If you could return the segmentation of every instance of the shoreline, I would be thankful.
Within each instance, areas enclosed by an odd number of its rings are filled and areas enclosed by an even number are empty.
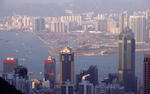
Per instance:
[[[75,56],[107,56],[112,54],[117,54],[119,52],[115,49],[109,52],[107,52],[102,54],[101,53],[95,53],[90,50],[89,50],[89,52],[82,52],[82,51],[79,52],[79,51],[78,52],[76,51],[74,52]],[[150,49],[136,49],[136,52],[150,52]],[[51,52],[50,50],[48,51],[50,55],[52,55],[52,56],[59,56],[59,51],[58,51],[54,53],[54,52]],[[97,49],[98,50],[98,49]],[[91,53],[90,53],[91,52]]]

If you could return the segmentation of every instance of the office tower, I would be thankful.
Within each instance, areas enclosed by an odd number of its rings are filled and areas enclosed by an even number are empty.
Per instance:
[[[50,87],[50,81],[48,80],[43,79],[42,83],[42,87],[47,88],[49,89]]]
[[[73,31],[82,30],[82,25],[79,25],[75,22],[69,22],[68,25],[68,30],[66,30],[70,32]]]
[[[135,42],[134,35],[130,29],[127,28],[125,29],[120,33],[119,38],[119,44],[118,42],[119,50],[118,48],[119,55],[118,70],[119,80],[120,84],[124,86],[126,91],[129,92],[136,92],[135,87],[136,87],[135,84],[136,84],[135,77]]]
[[[62,22],[68,22],[66,23],[70,22],[69,23],[71,22],[79,24],[77,25],[82,25],[82,16],[78,15],[74,15],[70,16],[61,16],[60,19]]]
[[[143,94],[150,94],[150,55],[144,55],[144,60],[143,73]]]
[[[14,72],[14,71],[18,64],[18,60],[12,57],[9,57],[4,60],[3,61],[3,72],[6,73]]]
[[[125,11],[119,15],[119,31],[121,32],[126,28],[128,27],[128,13],[129,12]]]
[[[101,85],[97,85],[95,90],[95,94],[128,94],[130,93],[125,93],[124,88],[125,87],[123,87],[118,84],[107,84],[109,85],[105,84],[99,84]]]
[[[22,19],[22,24],[24,28],[28,28],[30,26],[31,22],[31,18],[27,16],[24,16]]]
[[[100,31],[106,32],[107,30],[107,20],[99,20],[97,23],[97,30]]]
[[[146,20],[147,24],[146,22],[147,26],[146,28],[147,30],[147,37],[148,41],[147,39],[148,42],[150,39],[150,10],[147,10],[146,13]]]
[[[88,81],[85,80],[80,83],[79,84],[79,93],[77,94],[94,94],[94,89],[93,84]]]
[[[31,82],[32,81],[18,77],[14,78],[15,80],[15,85],[16,89],[21,91],[22,93],[27,94],[31,94],[32,89],[31,85],[32,87]]]
[[[87,73],[91,75],[89,77],[89,81],[91,84],[92,82],[95,87],[98,83],[98,70],[97,66],[90,66],[87,72]]]
[[[76,76],[76,88],[77,92],[79,88],[79,83],[82,82],[82,77],[88,74],[87,71],[88,70],[82,70],[79,75],[78,73]],[[88,79],[87,77],[86,80]]]
[[[113,18],[109,18],[107,21],[107,31],[111,33],[112,34],[119,34],[120,33],[119,30],[117,23]]]
[[[50,31],[53,32],[67,32],[67,25],[63,22],[59,22],[55,21],[57,22],[54,21],[50,23]]]
[[[142,94],[142,88],[141,79],[137,78],[137,94]]]
[[[71,48],[67,47],[64,47],[60,52],[60,76],[59,83],[62,84],[63,84],[67,81],[70,81],[73,85],[74,81],[74,53],[73,53]]]
[[[61,94],[74,94],[74,86],[75,85],[71,84],[68,80],[65,84],[61,85]]]
[[[101,80],[102,83],[109,84],[117,84],[118,82],[117,83],[118,77],[118,75],[116,74],[111,73],[107,75],[109,76]]]
[[[82,83],[82,77],[88,74],[90,75],[87,77],[86,76],[86,80],[87,80],[95,86],[98,84],[98,70],[97,66],[90,66],[88,70],[86,70],[80,71],[82,72],[78,75],[77,76],[76,85],[78,90],[78,85],[81,81]]]
[[[19,76],[19,77],[24,79],[28,79],[28,71],[26,67],[19,65],[21,66],[17,66],[15,69],[15,74]]]
[[[44,61],[44,74],[45,80],[49,80],[50,82],[50,86],[53,87],[54,87],[54,86],[56,79],[56,64],[55,59],[50,56],[49,56],[47,60]]]
[[[33,31],[36,32],[43,32],[41,31],[45,30],[45,20],[42,18],[35,18],[33,22]]]
[[[148,28],[149,30],[150,28],[150,10],[147,10],[146,13],[146,17]]]
[[[129,21],[129,27],[131,28],[135,35],[136,42],[142,42],[147,41],[148,35],[146,28],[146,20],[145,16],[130,16]]]

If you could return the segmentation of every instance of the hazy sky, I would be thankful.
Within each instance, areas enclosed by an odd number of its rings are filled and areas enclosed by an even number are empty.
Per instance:
[[[121,10],[128,9],[126,10],[135,9],[143,9],[150,8],[150,0],[0,0],[0,15],[3,14],[5,15],[6,14],[14,12],[14,11],[20,13],[25,14],[27,13],[32,14],[40,14],[49,12],[49,13],[53,14],[53,11],[58,12],[62,12],[64,8],[65,9],[70,8],[69,6],[71,3],[72,7],[71,8],[77,11],[88,11],[90,10],[97,11],[101,9],[102,10],[108,10],[112,9],[117,10],[117,11],[123,9]],[[41,10],[40,13],[38,13],[39,11],[40,10]],[[57,4],[52,4],[52,3],[56,3]],[[65,3],[68,2],[70,3]],[[35,12],[37,13],[34,13]]]
[[[5,0],[5,2],[10,3],[18,3],[16,4],[21,3],[60,3],[58,4],[62,3],[72,1],[70,0]]]
[[[57,3],[61,3],[75,1],[85,1],[85,2],[90,0],[2,0],[0,1],[4,1],[8,3],[9,2],[13,3],[11,2],[18,3],[53,3],[53,2]],[[135,3],[140,1],[141,2],[146,3],[150,1],[150,0],[98,0],[99,1],[102,2],[108,1],[109,4],[109,1],[111,2],[133,2],[134,1]],[[93,2],[97,1],[97,0],[93,0],[91,1]]]
[[[109,3],[107,4],[112,3],[117,3],[115,4],[124,3],[134,3],[136,6],[137,3],[141,3],[142,6],[143,4],[146,5],[150,5],[150,0],[0,0],[0,4],[2,5],[3,4],[16,4],[14,5],[27,3],[32,4],[41,4],[54,3],[61,4],[67,2],[79,2],[84,3],[88,2],[93,3],[95,2],[99,4],[100,3]]]

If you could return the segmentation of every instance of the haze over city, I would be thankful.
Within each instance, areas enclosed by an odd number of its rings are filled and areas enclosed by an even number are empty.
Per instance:
[[[37,16],[35,15],[48,16],[56,16],[64,14],[64,10],[67,9],[71,9],[75,12],[78,13],[90,11],[101,12],[107,11],[108,13],[111,9],[114,11],[121,12],[119,11],[127,10],[131,11],[136,10],[141,10],[149,8],[150,1],[148,0],[0,0],[0,11],[1,11],[0,15],[11,15],[14,13],[18,13],[26,15],[32,15]]]
[[[150,0],[0,0],[0,94],[150,94]]]

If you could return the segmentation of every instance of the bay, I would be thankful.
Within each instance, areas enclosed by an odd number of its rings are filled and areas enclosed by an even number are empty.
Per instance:
[[[49,48],[33,34],[29,32],[0,32],[0,62],[1,60],[0,66],[0,70],[2,73],[2,60],[6,58],[7,57],[13,57],[18,58],[20,66],[21,65],[23,65],[27,67],[29,72],[34,72],[34,75],[29,76],[32,78],[37,78],[42,79],[43,77],[44,76],[39,73],[44,71],[44,63],[43,61],[50,55],[48,52]],[[108,75],[108,73],[116,73],[117,71],[118,58],[118,54],[116,53],[112,54],[110,54],[106,56],[76,56],[75,59],[75,74],[78,74],[81,70],[85,69],[89,69],[87,68],[92,65],[96,65],[98,68],[99,76],[99,80],[100,80]],[[142,78],[142,74],[143,62],[144,54],[150,54],[150,52],[137,52],[136,55],[136,74],[141,80]],[[59,58],[58,56],[54,56],[55,59],[56,57],[56,61],[57,69],[56,67],[57,76],[58,78],[59,70]]]

